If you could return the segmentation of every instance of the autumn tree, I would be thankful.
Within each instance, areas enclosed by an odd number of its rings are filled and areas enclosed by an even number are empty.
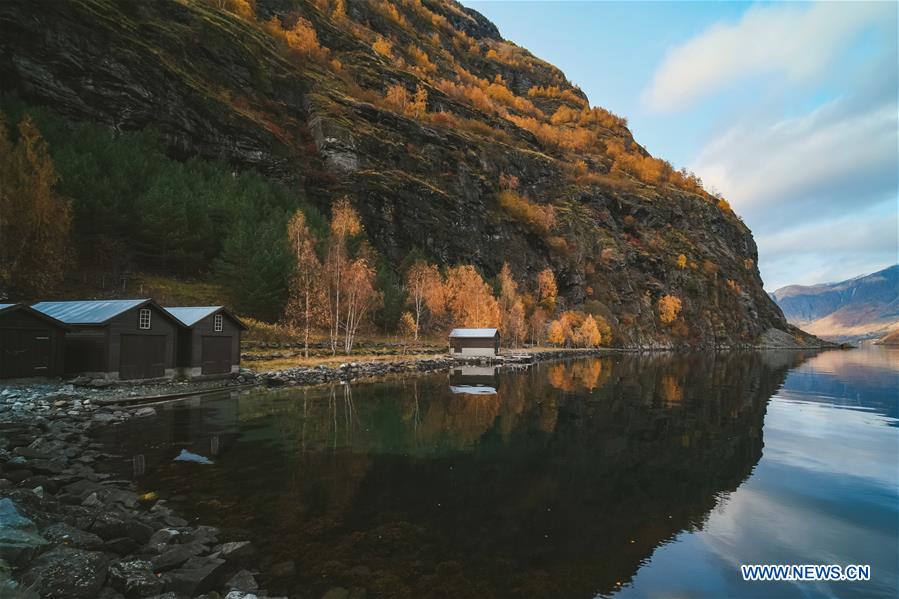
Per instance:
[[[447,288],[443,277],[439,276],[432,280],[431,284],[426,287],[424,291],[424,302],[430,316],[439,319],[444,317],[447,313]]]
[[[338,22],[345,20],[347,18],[346,5],[346,0],[335,0],[333,10],[331,15],[334,20]]]
[[[526,333],[525,310],[523,302],[518,293],[518,285],[512,276],[508,263],[504,263],[498,277],[500,289],[499,307],[501,319],[500,326],[504,337],[508,342],[510,346],[516,346],[520,344]]]
[[[380,55],[388,59],[393,59],[392,50],[393,44],[389,39],[381,36],[378,36],[376,40],[372,44],[372,49]]]
[[[682,269],[686,268],[687,264],[687,259],[685,255],[681,254],[677,257],[677,261],[676,261],[678,268]]]
[[[382,301],[383,295],[375,288],[375,271],[367,257],[363,256],[352,261],[348,266],[344,280],[345,315],[343,344],[345,353],[349,355],[352,351],[357,334],[361,326],[374,308]]]
[[[293,27],[285,30],[276,16],[266,25],[270,31],[280,28],[284,39],[288,46],[302,56],[322,63],[330,56],[330,50],[319,43],[316,31],[311,21],[299,16]]]
[[[401,84],[397,83],[387,87],[384,100],[387,104],[398,112],[405,113],[410,102],[409,94],[405,87]]]
[[[426,263],[422,259],[412,264],[405,275],[404,287],[414,312],[414,339],[417,340],[421,324],[421,320],[425,309],[430,303],[438,312],[442,311],[443,298],[434,297],[442,289],[443,283],[439,272],[436,266]],[[432,301],[428,301],[429,296]]]
[[[542,308],[538,307],[533,310],[528,320],[528,329],[532,345],[539,345],[543,342],[547,332],[547,325],[548,317],[546,312]]]
[[[559,320],[553,320],[549,325],[547,333],[547,340],[554,345],[560,346],[565,344],[567,336],[563,323]]]
[[[537,279],[538,301],[541,307],[545,309],[550,314],[555,313],[558,291],[555,275],[551,269],[547,267],[537,275]]]
[[[678,297],[670,295],[666,295],[658,300],[658,306],[660,321],[665,324],[670,324],[676,319],[681,310],[682,304],[681,300]]]
[[[446,282],[446,292],[447,306],[455,324],[459,326],[472,327],[497,327],[499,323],[499,305],[494,297],[490,287],[472,265],[459,265],[448,270]]]
[[[401,316],[398,326],[398,331],[403,343],[403,354],[405,354],[410,338],[417,339],[418,332],[415,318],[410,312],[406,311]]]
[[[602,340],[601,334],[593,315],[587,315],[574,334],[574,340],[576,344],[585,347],[595,347],[599,346]]]
[[[295,271],[290,283],[290,293],[285,311],[288,326],[295,331],[302,328],[304,344],[304,357],[308,358],[309,336],[314,320],[319,316],[324,300],[321,285],[322,266],[315,250],[316,241],[307,224],[305,214],[298,209],[287,224],[288,239],[295,264]]]
[[[416,91],[409,107],[409,111],[411,115],[419,119],[420,119],[426,114],[427,110],[428,92],[421,84],[417,84]]]
[[[56,185],[59,180],[46,142],[29,116],[24,117],[18,127],[18,140],[14,145],[9,138],[4,116],[0,112],[0,298],[6,289],[14,289],[25,296],[51,291],[62,278],[70,252],[69,240],[72,221],[71,201],[57,194]]]
[[[362,233],[362,226],[361,219],[346,197],[338,200],[333,207],[331,220],[326,263],[327,275],[328,314],[330,341],[332,353],[336,353],[337,348],[343,323],[341,319],[345,317],[344,310],[346,282],[346,274],[348,258],[347,247],[348,239]],[[353,276],[359,281],[364,281],[364,277],[359,276],[364,269],[360,264]]]

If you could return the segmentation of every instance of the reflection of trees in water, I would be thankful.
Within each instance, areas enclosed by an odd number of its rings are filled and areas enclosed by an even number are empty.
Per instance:
[[[357,488],[359,493],[338,529],[320,533],[329,559],[342,565],[327,572],[327,585],[362,584],[350,573],[356,564],[375,570],[368,585],[393,596],[443,593],[456,596],[484,595],[577,596],[614,590],[616,582],[625,582],[660,543],[684,529],[700,527],[721,496],[744,481],[761,454],[761,428],[767,400],[782,382],[787,366],[772,369],[752,355],[608,357],[594,365],[582,362],[534,368],[525,373],[500,374],[499,395],[461,398],[428,393],[407,395],[421,417],[416,445],[453,442],[425,460],[397,455],[376,457]],[[321,583],[309,578],[297,582],[297,589]]]
[[[240,418],[248,432],[235,452],[222,451],[221,464],[232,476],[214,476],[201,468],[191,482],[197,493],[218,498],[229,510],[202,512],[203,519],[228,527],[239,521],[270,560],[295,559],[299,565],[297,578],[284,587],[270,580],[269,590],[314,595],[334,586],[364,586],[371,596],[509,596],[581,596],[614,590],[616,582],[626,582],[658,545],[684,529],[701,527],[721,496],[734,489],[748,476],[762,453],[761,429],[767,401],[802,357],[768,359],[764,354],[672,355],[613,355],[599,359],[537,365],[524,371],[497,374],[497,395],[453,395],[444,374],[386,382],[274,393],[241,408]]]

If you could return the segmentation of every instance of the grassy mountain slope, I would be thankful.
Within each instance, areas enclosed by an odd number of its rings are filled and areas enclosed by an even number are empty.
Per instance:
[[[346,194],[362,214],[369,240],[393,271],[413,251],[444,265],[471,263],[492,277],[508,259],[516,277],[531,288],[536,273],[549,265],[557,274],[564,302],[606,316],[622,345],[734,345],[755,343],[766,330],[789,328],[780,311],[762,289],[752,234],[725,202],[704,192],[696,179],[650,156],[633,140],[624,120],[601,109],[590,109],[586,97],[555,68],[508,41],[484,17],[449,0],[357,1],[258,0],[252,12],[239,0],[217,2],[162,0],[145,4],[120,0],[11,0],[0,4],[0,74],[6,91],[33,105],[46,105],[73,122],[87,121],[116,135],[153,129],[171,160],[209,159],[237,171],[252,170],[287,190],[296,206],[312,205],[326,215],[333,200]],[[657,302],[665,294],[682,298],[682,316],[670,326],[659,322]]]
[[[878,337],[899,326],[899,265],[895,265],[877,272],[853,278],[842,282],[810,286],[790,285],[777,290],[772,295],[783,311],[788,321],[814,334],[826,339],[843,340]]]

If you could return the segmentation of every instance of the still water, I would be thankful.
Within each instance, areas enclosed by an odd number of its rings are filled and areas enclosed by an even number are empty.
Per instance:
[[[318,597],[337,586],[367,597],[647,597],[896,596],[899,555],[899,348],[872,347],[822,353],[780,352],[677,355],[621,355],[536,365],[524,370],[473,369],[348,386],[285,390],[191,400],[165,405],[157,418],[106,428],[107,441],[120,447],[119,473],[135,477],[140,488],[167,497],[184,514],[224,529],[230,538],[252,540],[260,552],[263,588],[296,597]],[[743,563],[871,564],[871,582],[791,583],[743,582],[738,568]],[[174,460],[184,450],[208,458],[208,464]]]

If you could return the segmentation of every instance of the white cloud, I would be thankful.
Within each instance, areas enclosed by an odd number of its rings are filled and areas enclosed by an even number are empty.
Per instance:
[[[868,274],[899,262],[899,219],[895,198],[871,208],[837,218],[808,223],[800,222],[789,228],[758,236],[759,262],[766,288],[772,291],[790,284],[812,284],[841,281],[863,274]]]
[[[801,117],[770,122],[747,122],[734,125],[705,146],[692,167],[710,186],[724,194],[736,210],[752,224],[788,225],[792,216],[818,218],[882,201],[885,195],[896,197],[896,179],[899,120],[894,99],[857,113],[844,101],[836,101]]]
[[[889,2],[823,2],[808,6],[782,5],[754,7],[747,10],[737,24],[717,24],[670,52],[656,72],[642,99],[649,108],[660,112],[679,110],[744,78],[764,74],[780,74],[789,81],[800,83],[814,81],[825,72],[835,56],[861,31],[872,24],[895,21],[895,7]]]

